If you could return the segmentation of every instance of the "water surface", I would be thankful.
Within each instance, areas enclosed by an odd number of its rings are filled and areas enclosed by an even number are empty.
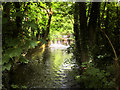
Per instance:
[[[76,82],[75,77],[77,74],[77,73],[73,68],[76,64],[75,60],[71,60],[72,54],[68,54],[66,48],[70,46],[67,46],[59,44],[51,44],[50,47],[47,48],[42,50],[42,51],[37,50],[34,54],[31,55],[30,59],[30,63],[26,65],[22,65],[18,66],[18,68],[13,72],[11,76],[12,84],[14,85],[18,85],[19,87],[24,86],[30,88],[64,88],[79,87],[79,86]]]

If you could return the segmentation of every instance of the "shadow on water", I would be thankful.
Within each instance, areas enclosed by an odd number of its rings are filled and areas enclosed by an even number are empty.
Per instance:
[[[74,63],[76,62],[69,59],[72,57],[72,54],[68,54],[66,51],[66,47],[64,45],[64,49],[63,47],[58,45],[57,48],[53,46],[42,50],[43,51],[37,51],[28,58],[31,58],[30,63],[26,65],[21,65],[13,72],[12,73],[11,77],[10,77],[12,81],[11,81],[13,85],[18,85],[19,87],[24,86],[28,87],[29,88],[69,88],[74,87],[72,88],[79,87],[79,86],[76,82],[75,77],[77,72],[73,70],[74,65],[77,65]]]

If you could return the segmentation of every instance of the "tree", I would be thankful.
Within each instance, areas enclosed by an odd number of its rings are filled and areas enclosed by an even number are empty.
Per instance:
[[[77,6],[75,4],[75,10],[78,10],[74,12],[76,12],[79,10],[79,14],[77,13],[75,13],[76,17],[77,17],[78,14],[79,18],[74,18],[76,21],[75,20],[74,24],[75,22],[74,27],[78,27],[76,26],[78,21],[76,20],[79,19],[79,26],[80,28],[78,30],[74,28],[75,34],[76,32],[78,36],[76,36],[74,37],[79,39],[75,41],[79,41],[77,42],[81,44],[78,45],[77,43],[76,45],[80,46],[76,48],[80,50],[81,57],[81,61],[79,62],[83,61],[81,62],[85,61],[89,61],[91,56],[92,56],[92,52],[95,47],[94,47],[96,43],[95,44],[96,40],[96,32],[97,22],[99,15],[100,9],[99,11],[100,7],[100,3],[93,2],[91,8],[92,6],[91,10],[87,10],[90,11],[90,17],[89,15],[89,11],[88,14],[88,18],[86,15],[86,6],[85,2],[79,2],[79,7],[80,9],[76,9]],[[90,55],[88,54],[91,53]],[[88,19],[90,20],[87,20]]]
[[[74,13],[74,34],[75,38],[76,50],[77,54],[76,52],[76,60],[80,63],[81,63],[80,58],[80,35],[79,24],[78,20],[79,20],[78,12],[79,14],[78,10],[79,6],[78,8],[78,3],[75,3],[75,4],[74,8],[75,6]]]
[[[87,49],[88,43],[88,36],[87,38],[88,34],[87,25],[86,10],[86,6],[85,2],[79,2],[79,9],[80,7],[79,12],[79,19],[80,25],[79,23],[80,27],[80,44],[81,48],[80,46],[81,50],[81,60],[82,62],[87,61],[89,60],[88,55],[88,47]]]

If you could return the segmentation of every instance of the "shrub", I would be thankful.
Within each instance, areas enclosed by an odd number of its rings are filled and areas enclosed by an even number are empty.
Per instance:
[[[82,84],[86,87],[84,88],[115,88],[115,79],[113,78],[108,77],[110,76],[110,73],[105,71],[106,70],[100,70],[98,67],[97,69],[93,63],[89,63],[85,62],[83,64],[82,62],[82,67],[86,67],[84,71],[83,69],[83,73],[81,75],[77,76],[76,77],[77,81],[81,83],[84,83]]]

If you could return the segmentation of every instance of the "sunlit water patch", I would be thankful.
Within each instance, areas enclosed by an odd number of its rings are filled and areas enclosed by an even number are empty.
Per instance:
[[[57,48],[61,49],[65,49],[71,46],[68,44],[69,45],[65,45],[61,44],[60,40],[58,43],[53,43],[52,41],[49,47],[52,49],[56,49]]]

